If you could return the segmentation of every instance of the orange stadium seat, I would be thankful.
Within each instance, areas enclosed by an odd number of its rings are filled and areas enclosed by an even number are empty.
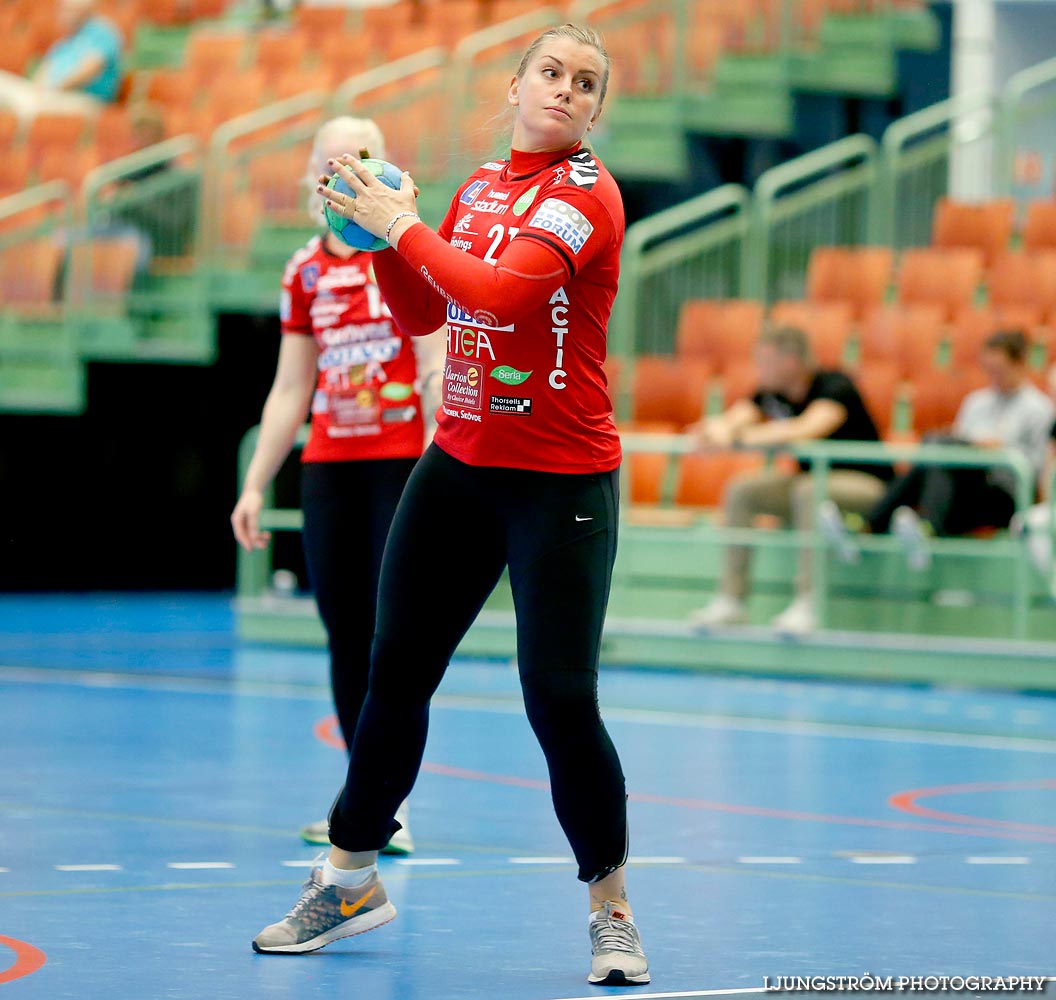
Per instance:
[[[765,457],[759,452],[713,451],[703,451],[680,456],[675,493],[675,503],[682,506],[713,508],[721,505],[726,485],[734,477],[756,471],[764,465]]]
[[[1022,233],[1023,248],[1028,251],[1043,249],[1056,249],[1056,201],[1034,201],[1028,205]]]
[[[0,48],[0,70],[19,75],[25,75],[31,61],[38,53],[35,47],[35,39],[28,33],[10,33],[5,31],[4,43]]]
[[[1056,307],[1056,250],[1040,250],[1035,252],[1003,253],[996,258],[986,276],[990,306],[1002,308],[1021,306],[1033,306],[1048,312]]]
[[[45,150],[38,160],[36,167],[36,177],[38,184],[59,180],[66,182],[76,192],[87,174],[100,163],[99,153],[94,147],[68,150],[53,147]]]
[[[0,108],[0,150],[4,151],[5,155],[10,148],[14,145],[19,131],[19,119],[13,112]]]
[[[939,199],[936,205],[932,226],[932,245],[941,248],[975,248],[982,252],[985,260],[988,264],[1008,247],[1015,221],[1015,202],[1011,199],[998,199],[981,203],[967,203],[944,197]]]
[[[770,322],[776,326],[791,326],[800,328],[807,334],[816,358],[823,367],[838,368],[843,366],[845,353],[852,331],[852,316],[850,307],[843,303],[815,303],[798,300],[788,300],[773,304],[770,313]]]
[[[478,0],[446,0],[441,4],[428,6],[425,10],[425,20],[429,22],[445,45],[452,46],[460,39],[484,26],[484,12]]]
[[[231,192],[224,197],[221,205],[220,238],[225,249],[247,249],[252,238],[261,212],[255,195],[250,192]]]
[[[928,304],[941,306],[947,319],[957,312],[972,304],[981,279],[983,267],[983,253],[977,249],[914,248],[903,251],[897,277],[898,302],[903,305]]]
[[[376,53],[369,38],[362,33],[335,33],[322,39],[312,48],[320,64],[328,69],[331,79],[336,82],[341,82],[368,68]]]
[[[293,215],[303,209],[306,187],[302,183],[306,171],[307,157],[303,149],[293,149],[261,156],[251,162],[248,169],[249,185],[257,200],[260,210],[267,214],[282,214]]]
[[[722,405],[727,408],[739,400],[749,398],[758,389],[758,372],[756,364],[750,360],[739,360],[727,364],[722,371],[718,381],[722,399]]]
[[[893,427],[894,423],[896,405],[902,384],[902,375],[897,364],[887,361],[870,361],[860,365],[854,375],[854,381],[882,437],[887,436]]]
[[[67,284],[67,299],[73,303],[82,303],[89,300],[96,304],[116,305],[122,302],[130,290],[134,276],[139,247],[136,239],[125,237],[112,238],[100,237],[84,243],[76,244],[71,251],[70,274]]]
[[[933,371],[939,364],[938,350],[946,334],[943,312],[940,306],[921,305],[917,306],[885,306],[872,310],[866,317],[860,329],[859,346],[859,361],[863,364],[884,361],[894,363],[901,374],[908,376],[918,371]]]
[[[293,70],[301,69],[305,64],[308,51],[308,36],[302,32],[287,30],[265,30],[256,35],[254,55],[254,64],[269,79]]]
[[[910,396],[912,411],[912,426],[915,433],[919,436],[930,431],[944,431],[952,425],[964,396],[985,384],[985,377],[978,368],[974,367],[959,373],[946,372],[937,377],[915,380],[910,385]]]
[[[59,293],[58,283],[65,250],[58,242],[47,239],[41,239],[28,243],[24,243],[10,248],[0,254],[0,299],[6,306],[27,307],[37,307],[54,303]]]
[[[52,149],[71,151],[81,144],[89,136],[89,119],[83,115],[67,113],[44,112],[35,116],[30,123],[25,141],[31,153],[31,158],[37,163],[46,151]]]
[[[145,83],[144,95],[149,101],[168,107],[190,107],[197,95],[197,87],[194,76],[182,66],[178,68],[159,68],[152,71]]]
[[[717,300],[695,299],[684,302],[681,309],[676,334],[676,351],[678,356],[709,361],[720,372],[731,362],[750,359],[756,341],[762,328],[765,311],[764,306],[756,300],[740,299]]]
[[[635,504],[658,504],[662,497],[663,487],[670,456],[666,453],[639,452],[635,451],[628,454],[630,490],[630,503]]]
[[[219,32],[203,30],[193,31],[188,40],[184,58],[184,64],[195,79],[202,82],[209,82],[211,92],[214,80],[218,77],[239,69],[245,57],[247,45],[244,34],[240,32]]]
[[[28,184],[31,174],[31,162],[28,148],[23,144],[5,151],[0,157],[0,190],[4,195],[17,192],[25,188]]]
[[[127,108],[118,104],[102,108],[94,123],[93,132],[95,144],[101,161],[109,161],[133,152],[136,147],[135,135]]]
[[[712,372],[711,365],[701,361],[688,361],[670,357],[644,356],[635,360],[632,393],[632,419],[636,424],[666,422],[681,428],[700,420],[705,408],[707,389]]]
[[[816,303],[834,302],[848,304],[854,317],[860,319],[870,310],[884,302],[892,279],[894,258],[891,248],[867,246],[863,247],[818,247],[812,252],[808,266],[806,299]]]
[[[1008,306],[1002,310],[985,307],[964,310],[955,317],[950,330],[951,366],[958,371],[975,367],[980,349],[988,337],[1001,330],[1019,330],[1031,338],[1034,328],[1040,324],[1042,317],[1041,310],[1037,306]]]

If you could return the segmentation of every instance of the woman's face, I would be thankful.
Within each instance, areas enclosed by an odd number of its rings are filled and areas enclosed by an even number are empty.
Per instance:
[[[600,113],[601,84],[605,67],[603,57],[594,47],[559,36],[546,39],[529,63],[522,77],[512,80],[507,99],[518,110],[513,139],[514,148],[528,152],[563,149],[573,145],[580,140]]]

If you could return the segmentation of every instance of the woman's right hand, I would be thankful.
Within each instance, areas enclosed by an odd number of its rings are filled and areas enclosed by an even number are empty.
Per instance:
[[[260,513],[263,507],[263,495],[259,490],[247,489],[242,493],[230,518],[236,540],[247,552],[265,548],[271,540],[271,532],[261,531],[259,527]]]

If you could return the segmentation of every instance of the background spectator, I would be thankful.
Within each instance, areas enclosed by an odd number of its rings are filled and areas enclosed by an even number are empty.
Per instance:
[[[878,441],[877,428],[853,382],[845,373],[817,368],[806,334],[797,328],[786,327],[764,333],[757,347],[758,389],[750,399],[739,401],[720,416],[706,420],[696,430],[702,444],[719,447],[787,445],[814,440]],[[810,464],[801,461],[798,471],[786,472],[771,468],[735,479],[728,486],[724,500],[725,524],[735,528],[749,528],[758,515],[774,515],[801,531],[812,531],[815,521],[814,484],[806,473]],[[750,549],[744,545],[728,547],[719,595],[691,617],[697,626],[714,627],[746,621]],[[829,476],[829,492],[838,508],[864,513],[871,509],[884,492],[887,470],[881,466],[834,465]],[[814,629],[816,622],[811,585],[811,551],[801,551],[795,601],[773,622],[780,631],[801,632]]]
[[[1015,511],[1015,478],[1010,468],[957,468],[919,464],[893,482],[866,519],[865,528],[872,533],[893,532],[905,546],[910,567],[920,570],[930,565],[929,538],[936,535],[961,535],[981,527],[1007,527]],[[987,339],[980,353],[980,363],[991,385],[969,393],[960,405],[951,433],[926,435],[925,442],[963,444],[986,448],[1018,450],[1028,459],[1038,480],[1045,466],[1054,415],[1054,403],[1029,380],[1026,361],[1029,343],[1023,332],[997,332]],[[840,533],[843,523],[836,512],[827,507],[818,514],[829,536]],[[848,551],[849,536],[842,540],[841,551]]]
[[[96,0],[61,0],[58,6],[58,23],[64,34],[47,51],[29,80],[5,71],[0,71],[0,105],[7,105],[23,120],[29,120],[42,111],[95,113],[101,103],[115,101],[120,85],[121,36],[116,27],[106,18],[95,13]]]

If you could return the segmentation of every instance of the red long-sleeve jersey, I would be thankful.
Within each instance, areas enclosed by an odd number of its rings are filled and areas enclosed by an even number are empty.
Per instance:
[[[621,453],[604,372],[607,326],[618,283],[620,251],[625,230],[622,203],[614,179],[590,151],[577,146],[564,151],[536,153],[513,152],[509,161],[485,163],[460,187],[437,234],[417,223],[401,236],[397,250],[374,254],[377,278],[399,326],[413,334],[428,334],[447,321],[448,338],[442,400],[434,442],[454,457],[469,464],[571,473],[610,471],[620,463]]]

